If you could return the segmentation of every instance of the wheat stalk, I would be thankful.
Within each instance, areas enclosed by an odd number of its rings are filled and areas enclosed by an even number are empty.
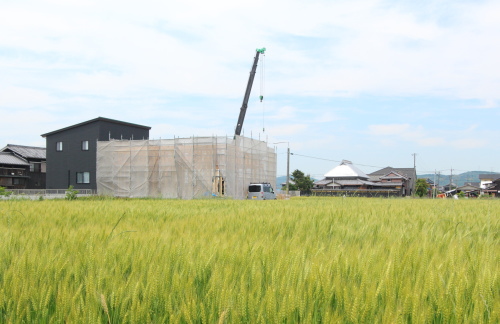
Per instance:
[[[108,319],[108,323],[111,324],[110,317],[106,301],[105,297],[102,293],[101,296],[101,304],[104,310],[107,315]]]
[[[223,311],[220,316],[218,322],[218,324],[223,324],[225,321],[228,311],[227,309]]]

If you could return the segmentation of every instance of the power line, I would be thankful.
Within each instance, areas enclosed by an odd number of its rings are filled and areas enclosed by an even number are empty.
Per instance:
[[[305,155],[294,153],[289,153],[292,155],[304,157],[314,159],[326,161],[335,162],[343,162],[340,160],[336,160],[323,158]],[[439,172],[448,171],[451,169],[443,169],[441,170],[421,170],[420,169],[419,174],[429,173],[430,174],[435,172]],[[353,164],[361,166],[377,168],[381,169],[386,167],[370,165],[365,164],[353,163]],[[470,170],[452,169],[456,171],[471,172],[476,170]],[[496,171],[489,171],[487,172],[492,172],[497,173]]]
[[[292,155],[300,156],[314,159],[327,161],[336,162],[342,162],[342,161],[330,159],[328,159],[303,155],[295,153],[289,153]],[[352,163],[361,166],[371,167],[378,168],[385,168],[385,167],[369,165],[356,163]]]

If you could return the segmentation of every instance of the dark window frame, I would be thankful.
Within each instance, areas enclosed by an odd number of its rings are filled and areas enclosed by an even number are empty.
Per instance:
[[[41,162],[30,162],[30,172],[35,173],[41,173]]]
[[[58,152],[62,152],[63,150],[63,143],[62,141],[58,141],[57,143],[56,141],[56,151]]]
[[[22,178],[13,178],[12,180],[12,184],[15,185],[24,185],[24,182]]]
[[[84,172],[76,172],[76,183],[79,184],[89,184],[90,182],[90,172],[86,171]],[[87,179],[85,179],[85,174],[87,174]]]
[[[89,151],[89,141],[87,140],[83,140],[81,143],[81,150],[84,151]]]

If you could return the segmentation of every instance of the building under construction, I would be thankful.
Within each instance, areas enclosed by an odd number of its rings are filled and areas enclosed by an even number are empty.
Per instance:
[[[239,199],[246,198],[248,185],[253,182],[269,182],[275,188],[276,174],[276,154],[274,149],[267,146],[266,142],[241,136],[229,137],[199,137],[150,140],[114,140],[97,142],[97,168],[96,177],[98,194],[123,197],[154,197],[187,199],[224,196]]]

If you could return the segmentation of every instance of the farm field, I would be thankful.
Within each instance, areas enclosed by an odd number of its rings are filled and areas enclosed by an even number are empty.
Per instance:
[[[298,198],[287,201],[185,200],[90,200],[0,201],[0,323],[337,323],[500,323],[500,200],[445,200],[354,198]]]

